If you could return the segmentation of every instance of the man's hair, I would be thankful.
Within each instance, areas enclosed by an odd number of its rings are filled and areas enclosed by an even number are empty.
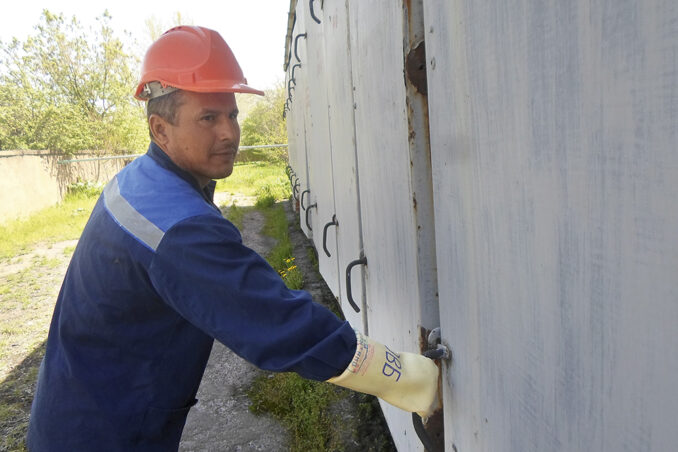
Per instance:
[[[146,108],[150,139],[154,141],[154,137],[150,128],[150,115],[155,114],[161,117],[171,124],[175,125],[177,110],[183,103],[183,95],[181,90],[177,90],[168,94],[148,100]]]

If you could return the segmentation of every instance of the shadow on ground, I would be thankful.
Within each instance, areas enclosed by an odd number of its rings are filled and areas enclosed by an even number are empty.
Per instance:
[[[0,451],[26,451],[25,442],[31,405],[33,398],[35,385],[39,367],[45,352],[45,342],[43,342],[18,365],[14,368],[0,384]]]

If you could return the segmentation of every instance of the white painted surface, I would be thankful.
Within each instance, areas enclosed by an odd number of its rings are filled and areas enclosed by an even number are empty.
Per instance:
[[[328,228],[328,236],[332,237],[328,249],[338,269],[339,297],[341,308],[346,318],[353,327],[365,333],[367,332],[366,314],[366,300],[364,296],[362,266],[356,267],[352,270],[352,295],[361,312],[354,311],[347,299],[345,283],[345,271],[350,262],[359,258],[362,250],[362,242],[358,187],[359,178],[356,157],[355,125],[353,110],[353,90],[351,66],[347,4],[345,0],[325,1],[322,13],[322,23],[324,38],[326,67],[323,74],[331,74],[331,78],[324,75],[321,79],[327,90],[330,144],[332,157],[335,209],[339,226]],[[318,252],[324,255],[324,251],[319,247]]]
[[[339,292],[338,270],[336,260],[329,257],[323,252],[323,229],[325,224],[331,221],[335,213],[332,162],[330,143],[330,129],[328,118],[327,83],[324,75],[326,71],[324,37],[322,24],[318,24],[310,17],[310,9],[305,16],[305,26],[307,34],[306,45],[306,59],[302,61],[302,68],[305,72],[309,98],[307,116],[309,127],[307,128],[310,193],[306,197],[305,205],[308,213],[304,212],[312,229],[312,236],[318,255],[319,270],[335,297]],[[332,234],[327,236],[331,248],[336,249],[336,236]],[[310,7],[308,2],[297,3],[297,9]]]
[[[418,266],[427,256],[420,255],[412,189],[412,183],[418,168],[410,165],[410,145],[408,137],[408,122],[404,73],[405,13],[401,2],[349,2],[350,24],[350,37],[354,90],[356,135],[360,181],[360,202],[364,248],[368,263],[366,273],[367,313],[370,336],[399,350],[419,353],[420,328],[424,323],[420,293],[425,292]],[[382,402],[383,410],[398,449],[402,451],[423,450],[414,432],[410,414]]]
[[[678,151],[678,6],[674,1],[616,2],[607,1],[490,3],[426,0],[426,31],[438,268],[443,338],[454,350],[454,360],[444,376],[447,450],[470,451],[671,451],[678,445],[678,281]]]
[[[304,19],[303,2],[296,5],[297,19],[293,30],[292,53],[291,65],[287,70],[291,71],[293,65],[300,62],[302,66],[296,69],[294,74],[296,83],[292,92],[291,110],[288,114],[294,123],[295,143],[295,165],[294,170],[298,178],[299,185],[298,192],[298,201],[305,190],[310,189],[308,159],[308,144],[309,138],[307,133],[309,121],[309,86],[307,81],[309,76],[308,71],[304,64],[307,60],[306,43],[308,39],[302,36],[296,40],[297,35],[306,33]],[[311,233],[305,223],[305,210],[300,208],[299,213],[301,230],[309,237]],[[295,41],[297,42],[295,55]]]

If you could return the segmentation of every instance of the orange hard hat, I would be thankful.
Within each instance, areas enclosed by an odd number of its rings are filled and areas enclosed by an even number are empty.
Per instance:
[[[177,26],[167,31],[151,45],[145,55],[141,70],[141,78],[135,93],[135,99],[146,100],[172,91],[170,87],[193,92],[237,92],[264,95],[262,91],[249,87],[241,69],[230,48],[218,32],[203,27],[193,26]],[[159,82],[162,89],[151,89],[152,82]]]

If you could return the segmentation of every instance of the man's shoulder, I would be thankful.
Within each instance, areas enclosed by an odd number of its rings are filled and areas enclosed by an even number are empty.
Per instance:
[[[123,206],[129,215],[138,216],[137,220],[146,220],[164,232],[171,228],[176,224],[189,218],[200,216],[221,217],[217,209],[207,201],[203,197],[196,189],[183,179],[172,172],[156,164],[153,160],[146,156],[142,156],[130,164],[111,181],[105,192],[106,203],[108,207],[114,201]]]

